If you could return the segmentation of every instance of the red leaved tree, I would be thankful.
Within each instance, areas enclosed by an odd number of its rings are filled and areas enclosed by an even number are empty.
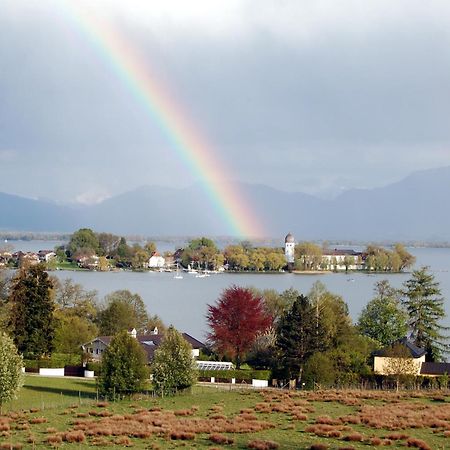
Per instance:
[[[239,369],[243,358],[254,342],[257,335],[269,327],[272,322],[272,318],[266,314],[264,310],[262,297],[256,296],[251,289],[233,286],[223,291],[215,306],[208,305],[207,321],[211,331],[208,335],[208,339],[212,343],[214,348],[219,354],[231,356],[236,362],[236,367]]]

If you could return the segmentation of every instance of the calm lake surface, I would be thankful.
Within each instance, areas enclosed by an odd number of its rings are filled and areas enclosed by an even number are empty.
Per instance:
[[[387,279],[395,287],[401,287],[403,282],[409,278],[409,274],[383,274],[371,275],[358,273],[313,275],[277,274],[219,274],[204,278],[194,278],[196,277],[183,272],[183,279],[174,279],[174,273],[96,272],[80,272],[56,271],[51,274],[61,279],[71,278],[74,282],[79,283],[87,290],[97,290],[100,299],[115,290],[126,289],[141,296],[147,306],[149,313],[159,315],[165,323],[174,325],[177,329],[188,333],[200,339],[204,339],[207,330],[205,319],[208,304],[214,303],[224,289],[234,284],[248,287],[252,286],[262,289],[273,289],[280,291],[293,287],[303,293],[307,293],[315,281],[319,280],[323,282],[329,291],[341,295],[349,306],[351,317],[356,320],[361,310],[373,296],[373,287],[378,280]],[[447,314],[450,314],[450,248],[410,248],[409,251],[417,257],[415,268],[428,265],[440,285],[445,302]],[[16,249],[34,251],[55,246],[53,242],[37,241],[19,242],[10,241]],[[449,316],[443,324],[450,326]]]

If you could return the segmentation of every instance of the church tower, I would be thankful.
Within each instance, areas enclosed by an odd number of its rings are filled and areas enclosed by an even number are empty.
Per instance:
[[[289,272],[293,272],[292,271],[294,267],[295,253],[295,240],[294,236],[290,233],[288,233],[285,238],[285,256],[287,263]]]

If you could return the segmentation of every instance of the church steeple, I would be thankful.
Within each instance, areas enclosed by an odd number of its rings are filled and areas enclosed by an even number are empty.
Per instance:
[[[285,238],[285,256],[288,266],[289,273],[290,271],[291,273],[294,267],[295,255],[295,240],[294,236],[290,233],[288,233]]]

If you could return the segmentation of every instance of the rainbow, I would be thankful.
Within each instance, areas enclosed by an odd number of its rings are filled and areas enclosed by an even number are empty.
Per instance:
[[[188,116],[179,103],[174,101],[167,88],[144,63],[143,59],[118,31],[109,23],[102,21],[82,8],[77,0],[60,1],[65,16],[96,50],[99,55],[110,67],[152,120],[157,124],[168,140],[173,150],[196,180],[199,180],[212,205],[227,226],[231,234],[241,238],[258,237],[265,236],[261,221],[257,217],[251,205],[233,184],[229,182],[231,171],[219,158],[217,153],[201,132],[188,120]]]

